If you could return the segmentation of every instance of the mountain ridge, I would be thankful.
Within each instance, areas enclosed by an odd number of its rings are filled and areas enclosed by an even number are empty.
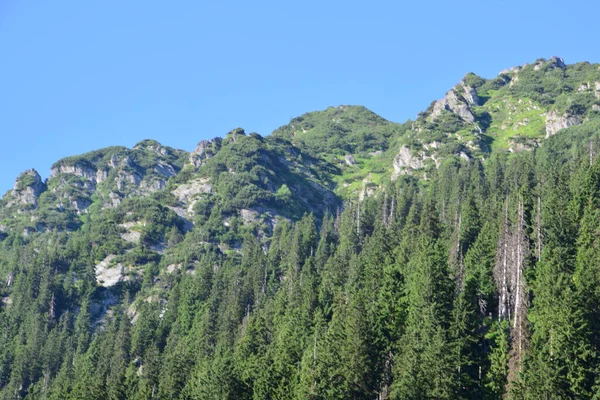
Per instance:
[[[303,114],[264,137],[237,127],[221,137],[201,141],[192,151],[178,150],[147,138],[132,147],[113,146],[58,160],[45,181],[36,170],[24,171],[0,201],[0,399],[255,399],[375,399],[416,398],[484,399],[593,398],[600,388],[599,281],[597,220],[600,213],[600,65],[587,63],[567,64],[555,57],[508,70],[489,80],[470,73],[415,118],[404,123],[390,122],[361,106],[340,106]]]

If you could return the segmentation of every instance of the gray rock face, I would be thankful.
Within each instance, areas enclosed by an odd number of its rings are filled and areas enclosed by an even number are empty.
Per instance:
[[[177,197],[178,201],[184,203],[188,203],[191,198],[199,194],[205,194],[212,193],[213,189],[211,184],[210,186],[208,179],[198,179],[189,183],[179,185],[172,193]]]
[[[559,131],[566,128],[577,125],[581,124],[582,120],[581,116],[577,115],[572,115],[567,113],[560,115],[554,111],[549,111],[546,116],[546,139],[554,135]]]
[[[551,68],[556,68],[565,69],[566,67],[566,63],[565,65],[564,59],[561,58],[556,56],[552,56],[550,59],[546,60],[540,60],[535,63],[533,68],[535,72],[536,71],[540,70],[544,65],[548,65]]]
[[[187,215],[193,215],[195,205],[201,195],[205,194],[209,194],[213,192],[213,188],[208,179],[199,179],[188,183],[179,185],[176,189],[171,192],[183,206],[187,206]]]
[[[95,271],[96,279],[99,285],[106,287],[110,287],[115,285],[119,282],[123,280],[123,266],[119,263],[115,265],[111,265],[116,255],[111,254],[102,261],[97,265],[95,267]]]
[[[120,170],[116,178],[116,184],[118,190],[123,191],[126,187],[131,186],[138,187],[142,179],[137,173],[130,173]]]
[[[51,169],[51,177],[55,177],[62,173],[63,174],[72,174],[76,176],[91,180],[96,180],[96,171],[88,167],[75,164],[77,165],[62,165]]]
[[[195,150],[190,153],[189,160],[192,165],[197,168],[201,166],[206,160],[214,156],[215,153],[221,142],[221,138],[216,138],[212,140],[204,140],[199,142]]]
[[[471,123],[475,123],[475,118],[469,106],[475,106],[479,105],[479,98],[475,90],[475,89],[461,82],[445,94],[444,98],[443,98],[435,102],[430,118],[433,121],[439,117],[444,110],[450,111],[458,115],[466,122]]]
[[[481,103],[480,102],[479,98],[475,89],[467,85],[462,84],[462,86],[464,90],[464,97],[471,106],[477,106]]]
[[[159,156],[166,156],[170,154],[169,149],[165,147],[157,141],[148,139],[140,142],[136,144],[133,148],[135,150],[145,150],[153,153]]]
[[[259,219],[260,214],[256,211],[251,209],[240,209],[240,216],[242,219],[244,225],[249,225],[260,222],[260,217]]]
[[[564,59],[556,56],[552,56],[548,61],[548,63],[558,68],[564,69],[567,67],[564,61]]]
[[[37,205],[37,200],[41,193],[46,190],[46,186],[42,180],[38,172],[34,169],[30,169],[19,175],[15,182],[13,189],[10,193],[11,199],[7,202],[7,206],[10,207],[14,205]]]
[[[397,177],[401,175],[410,174],[414,170],[422,169],[424,165],[421,157],[417,157],[413,156],[409,148],[405,146],[403,146],[395,157],[393,161],[393,165],[394,169],[393,177]]]
[[[348,154],[344,156],[345,163],[349,166],[355,165],[356,163],[354,156],[352,154]]]
[[[521,66],[515,66],[503,70],[499,73],[500,75],[512,73],[516,73],[520,71],[523,67]]]

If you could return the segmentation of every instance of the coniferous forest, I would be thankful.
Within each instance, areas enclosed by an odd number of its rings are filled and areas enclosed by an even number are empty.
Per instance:
[[[567,65],[557,57],[505,71],[491,80],[470,74],[411,122],[391,123],[362,107],[342,106],[303,115],[265,137],[236,128],[224,137],[201,142],[193,152],[174,149],[148,139],[132,148],[112,147],[57,161],[47,181],[32,169],[22,174],[0,204],[0,399],[591,399],[600,397],[600,66],[587,63]]]

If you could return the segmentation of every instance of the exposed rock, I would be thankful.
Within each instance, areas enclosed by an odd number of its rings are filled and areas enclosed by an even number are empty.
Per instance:
[[[163,146],[157,140],[147,139],[137,143],[133,148],[135,150],[145,150],[153,153],[160,156],[166,156],[170,153],[169,149]]]
[[[382,154],[383,152],[380,150],[376,150],[378,151],[370,152],[369,151],[369,155],[372,156],[378,156]]]
[[[99,285],[106,287],[110,287],[114,285],[123,280],[123,266],[119,263],[111,267],[112,262],[116,257],[116,255],[112,254],[105,258],[105,259],[95,266],[95,271],[96,279]]]
[[[20,174],[16,180],[13,189],[10,193],[11,199],[6,203],[7,207],[10,207],[14,205],[37,205],[37,200],[40,195],[46,188],[46,187],[39,174],[35,169],[30,169]]]
[[[541,59],[537,61],[536,62],[533,67],[534,71],[538,71],[539,70],[545,65],[547,65],[551,68],[557,68],[564,69],[566,68],[566,64],[564,63],[564,59],[561,58],[556,56],[553,56],[548,60]]]
[[[515,141],[515,140],[511,138],[509,142],[509,152],[516,153],[526,151],[530,151],[537,147],[538,147],[538,143],[534,140],[525,141],[519,140],[521,141]]]
[[[593,104],[592,106],[592,110],[595,111],[600,111],[600,105],[597,104]]]
[[[577,115],[572,115],[567,113],[560,115],[554,111],[549,111],[546,116],[546,139],[554,135],[559,131],[566,128],[573,126],[578,125],[582,122],[581,116]]]
[[[228,133],[225,138],[224,141],[227,143],[237,143],[237,142],[241,137],[245,137],[246,135],[244,129],[240,128],[236,128]]]
[[[590,88],[590,84],[588,83],[582,83],[577,90],[579,92],[584,92],[589,90]]]
[[[207,194],[212,193],[213,189],[211,184],[210,186],[208,179],[203,178],[184,184],[180,185],[174,190],[171,193],[176,196],[179,202],[188,205],[188,213],[193,214],[193,198],[201,194]]]
[[[443,98],[435,102],[433,108],[430,118],[433,121],[439,117],[445,109],[459,115],[464,121],[470,123],[475,123],[475,118],[470,109],[469,105],[479,105],[479,99],[474,89],[462,82],[446,93],[447,94]],[[465,97],[464,97],[458,93],[463,92]]]
[[[370,197],[376,193],[378,188],[376,184],[369,180],[370,179],[365,178],[362,182],[362,189],[360,193],[359,194],[359,201],[363,201],[366,197]]]
[[[423,161],[421,157],[416,157],[412,155],[411,151],[407,146],[403,146],[395,157],[393,161],[394,172],[393,175],[394,178],[400,175],[409,174],[414,170],[417,170],[423,168]]]
[[[356,163],[354,156],[352,154],[348,154],[344,156],[344,159],[347,165],[350,166],[355,165]]]
[[[240,209],[239,213],[242,219],[244,225],[248,225],[260,222],[260,218],[259,217],[260,215],[258,211],[247,209]]]
[[[548,62],[550,64],[555,67],[559,68],[564,69],[567,67],[564,61],[565,60],[561,58],[556,56],[552,56]]]
[[[53,167],[51,170],[51,177],[55,177],[61,174],[72,174],[76,176],[95,181],[96,177],[96,171],[93,169],[82,165],[76,164],[74,165],[61,165],[57,167]]]
[[[467,161],[468,161],[472,158],[466,153],[461,151],[458,155],[459,155],[459,157]]]
[[[92,204],[92,201],[88,199],[84,199],[79,198],[71,200],[71,205],[76,209],[78,213],[85,210],[86,209]]]
[[[594,83],[595,85],[595,93],[594,93],[596,98],[600,98],[600,82],[596,82]]]
[[[499,75],[507,74],[512,73],[516,73],[520,71],[523,67],[521,66],[514,66],[500,71]]]
[[[178,264],[171,264],[167,266],[166,272],[170,274],[172,274],[176,272],[177,271],[182,269],[182,264],[180,263]]]
[[[222,138],[216,138],[212,140],[204,140],[199,142],[195,150],[190,153],[189,160],[192,165],[197,168],[201,166],[205,161],[212,157],[213,157],[221,143]]]
[[[156,179],[152,181],[147,181],[145,180],[141,182],[140,187],[140,191],[144,194],[150,193],[153,192],[166,188],[167,184],[168,183],[164,180],[160,179]]]
[[[108,196],[109,197],[108,202],[104,203],[104,207],[109,208],[114,208],[121,204],[122,199],[121,198],[117,193],[111,192],[110,192]]]
[[[188,219],[188,213],[186,209],[180,207],[166,206],[173,211],[180,217],[183,222],[183,228],[184,232],[187,232],[193,229],[194,225],[193,222]]]
[[[104,170],[98,170],[96,173],[96,178],[95,176],[96,182],[100,183],[106,180],[108,176],[108,171]]]
[[[439,147],[441,144],[442,143],[438,141],[434,141],[430,143],[426,143],[422,146],[427,150],[434,149],[440,148]]]
[[[176,175],[177,173],[173,166],[166,164],[162,163],[158,163],[154,168],[155,172],[164,176],[169,177]]]
[[[129,184],[137,188],[142,180],[142,178],[136,173],[129,173],[120,169],[115,179],[118,190],[123,191]]]
[[[112,168],[114,168],[118,167],[119,163],[118,162],[118,156],[115,154],[113,154],[110,159],[109,164]]]
[[[121,234],[122,239],[129,242],[136,243],[140,241],[141,234],[139,230],[134,230],[131,228],[137,227],[141,227],[145,226],[145,222],[134,221],[127,222],[117,225],[127,230],[127,232]]]
[[[479,105],[479,98],[475,89],[470,86],[461,83],[464,90],[464,92],[463,96],[471,106],[475,106]]]

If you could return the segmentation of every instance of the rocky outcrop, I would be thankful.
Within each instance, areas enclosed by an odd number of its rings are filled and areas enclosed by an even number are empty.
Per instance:
[[[126,241],[132,243],[139,243],[141,236],[141,230],[146,224],[142,221],[131,221],[127,222],[117,225],[123,228],[127,231],[120,234],[121,238]]]
[[[546,116],[546,139],[554,135],[559,131],[566,128],[577,125],[581,124],[582,120],[581,116],[565,113],[561,115],[554,111],[549,111]]]
[[[189,219],[188,211],[185,209],[181,207],[167,206],[167,208],[171,209],[176,214],[179,216],[183,223],[183,230],[185,234],[187,232],[194,228],[194,223],[190,220]]]
[[[237,143],[240,138],[246,136],[244,129],[240,128],[236,128],[228,133],[224,139],[224,143]]]
[[[348,154],[344,156],[344,160],[347,165],[350,166],[355,165],[356,163],[356,161],[353,155],[352,154]]]
[[[521,139],[511,138],[509,141],[509,147],[508,151],[512,153],[517,153],[525,151],[530,151],[537,147],[538,147],[538,142],[533,139],[529,140],[525,140]]]
[[[467,85],[463,84],[462,83],[462,87],[464,91],[463,96],[467,101],[470,106],[477,106],[480,104],[480,100],[475,89]]]
[[[194,214],[194,206],[201,195],[210,194],[213,192],[213,188],[208,179],[202,178],[188,183],[179,185],[176,189],[171,192],[177,199],[179,203],[187,207],[185,212],[190,216]]]
[[[6,205],[10,207],[14,205],[26,205],[37,206],[37,200],[41,193],[45,191],[46,187],[39,174],[35,169],[30,169],[20,174],[16,180],[13,189],[9,195],[9,199]]]
[[[565,60],[561,58],[556,56],[552,56],[551,58],[547,60],[543,59],[540,59],[534,63],[533,67],[534,71],[539,71],[542,67],[546,66],[550,68],[555,68],[566,69],[566,65],[564,61]]]
[[[141,194],[145,194],[154,192],[166,188],[167,184],[166,180],[162,179],[155,179],[151,181],[145,180],[142,181],[139,187],[140,191]]]
[[[143,150],[151,152],[159,156],[168,156],[171,150],[155,140],[150,139],[146,139],[136,144],[133,148],[135,150]]]
[[[221,144],[222,138],[216,138],[212,140],[204,140],[199,142],[195,150],[191,152],[189,158],[189,162],[196,168],[200,167],[203,164],[210,158],[214,156],[218,150]]]
[[[505,69],[504,69],[501,71],[500,71],[499,75],[502,75],[514,73],[518,73],[523,67],[524,66],[516,66]]]
[[[470,107],[479,105],[480,101],[475,89],[461,81],[461,82],[445,94],[445,97],[435,102],[430,116],[430,120],[435,121],[445,109],[461,117],[466,123],[475,123],[475,118]]]
[[[414,170],[422,169],[424,166],[423,159],[417,156],[413,156],[410,149],[404,145],[395,157],[393,161],[393,166],[394,170],[393,177],[397,177],[401,175],[410,174]]]
[[[56,166],[51,169],[51,177],[55,177],[61,174],[70,174],[86,179],[92,180],[96,181],[96,171],[90,167],[78,164],[73,165],[62,165]]]
[[[212,193],[213,189],[212,185],[210,185],[208,179],[198,179],[189,183],[179,185],[176,189],[172,191],[172,194],[175,195],[179,202],[186,204],[189,203],[190,199],[200,194],[208,194]]]
[[[105,258],[105,259],[95,266],[95,273],[97,282],[100,286],[109,287],[113,286],[123,280],[123,266],[119,263],[112,265],[116,255],[112,254]]]

